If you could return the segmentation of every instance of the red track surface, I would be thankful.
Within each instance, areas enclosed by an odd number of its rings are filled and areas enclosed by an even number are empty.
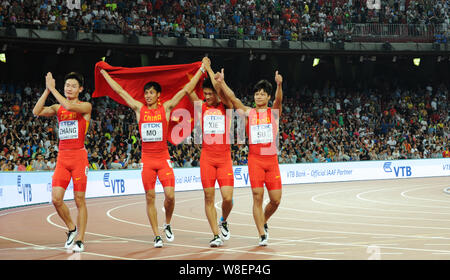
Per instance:
[[[63,248],[66,230],[51,204],[17,208],[0,211],[0,259],[50,260],[83,259],[107,260],[111,259],[140,260],[156,259],[165,260],[218,260],[222,259],[237,260],[281,259],[285,260],[326,259],[450,259],[450,196],[442,191],[449,184],[448,176],[424,179],[409,179],[297,185],[284,186],[282,204],[269,223],[270,234],[269,247],[259,247],[256,228],[253,221],[251,191],[248,187],[235,189],[233,210],[229,218],[231,237],[221,248],[209,248],[209,241],[212,237],[205,215],[202,191],[176,192],[176,203],[172,225],[176,240],[171,243],[165,241],[162,249],[153,248],[153,237],[145,211],[145,199],[143,195],[88,199],[88,221],[85,252],[75,254]],[[163,223],[163,194],[157,194],[157,202],[159,225]],[[73,201],[68,201],[73,220],[76,220],[76,209]],[[216,192],[216,205],[220,218],[220,192]]]

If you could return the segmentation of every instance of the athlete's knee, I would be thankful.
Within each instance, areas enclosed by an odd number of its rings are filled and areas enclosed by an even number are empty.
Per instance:
[[[204,190],[204,194],[205,204],[208,205],[214,204],[215,200],[215,193],[214,188],[205,188]]]
[[[155,193],[151,191],[147,191],[146,194],[146,200],[147,204],[151,204],[154,203],[155,199]]]
[[[174,203],[175,199],[175,197],[174,193],[169,193],[171,192],[165,194],[165,202],[168,203]]]
[[[62,206],[64,202],[63,203],[63,198],[54,196],[52,196],[52,203],[56,208],[57,206],[57,208]]]
[[[222,199],[223,203],[223,204],[230,205],[234,204],[233,203],[232,195],[226,195],[225,197],[224,195]]]
[[[269,202],[272,206],[277,208],[280,204],[281,200],[282,199],[271,199]]]
[[[83,206],[85,206],[85,197],[84,193],[75,193],[74,198],[77,208],[79,208]]]
[[[263,196],[264,192],[262,191],[261,193],[258,189],[258,191],[253,190],[253,200],[255,204],[262,204],[263,200]]]

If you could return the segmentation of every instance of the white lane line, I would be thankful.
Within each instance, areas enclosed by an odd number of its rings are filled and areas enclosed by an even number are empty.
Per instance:
[[[450,200],[440,200],[436,199],[424,198],[407,195],[406,194],[406,193],[422,189],[426,189],[431,187],[428,186],[426,187],[421,187],[407,190],[402,192],[401,195],[402,196],[408,199],[412,199],[426,201],[439,202],[450,203]],[[445,207],[443,208],[449,208],[447,207],[443,206]],[[447,186],[449,185],[444,185]]]
[[[9,241],[21,244],[30,246],[30,248],[34,248],[40,250],[55,250],[63,252],[65,252],[68,254],[68,258],[72,255],[74,255],[68,249],[57,247],[53,247],[42,245],[35,244],[14,239],[9,238],[2,236],[0,236],[0,238]],[[133,260],[134,259],[120,257],[90,252],[85,251],[80,254],[94,255],[94,256],[110,258],[117,259],[129,260]]]
[[[346,253],[342,252],[315,252],[316,255],[343,255]]]
[[[402,210],[394,209],[372,208],[358,206],[342,205],[337,204],[333,203],[330,203],[319,201],[318,198],[323,196],[330,195],[330,194],[334,195],[338,193],[346,192],[356,190],[361,188],[352,188],[354,189],[350,189],[334,191],[323,193],[322,193],[312,196],[310,200],[318,204],[335,207],[336,208],[346,208],[350,209],[369,210],[375,212],[389,212],[406,213],[425,214],[446,215],[450,215],[450,213],[429,212],[425,211]],[[396,187],[394,186],[390,188],[404,188],[404,186]],[[439,208],[441,207],[437,207],[435,208]],[[435,187],[434,185],[433,188]]]
[[[271,237],[270,240],[282,241],[285,242],[287,241],[301,243],[318,244],[322,244],[338,246],[346,246],[367,248],[369,246],[365,244],[339,243],[337,242],[324,242],[308,240],[295,240],[289,239],[275,238]],[[438,250],[417,248],[399,247],[388,246],[380,247],[382,249],[402,250],[408,251],[431,252],[450,253],[450,250]],[[429,239],[434,237],[424,236],[411,236],[403,235],[383,234],[379,235],[389,236],[389,237],[393,236],[405,238],[410,239]],[[284,227],[279,227],[271,226],[271,228],[275,228],[287,230],[289,229],[296,230],[306,231],[321,232],[349,233],[349,232],[328,231],[307,229],[303,229],[295,228],[295,229]],[[179,215],[176,216],[187,219],[199,220],[201,219]],[[184,230],[180,230],[180,231],[196,233],[209,234],[211,233]],[[245,236],[233,234],[234,237],[245,238],[249,238],[254,239],[254,237]],[[375,233],[358,233],[354,232],[349,234],[371,235],[375,235]],[[248,226],[254,227],[254,225],[247,224],[233,223],[233,225]],[[450,238],[439,237],[445,239],[450,239]],[[140,224],[144,227],[145,225]]]
[[[234,248],[218,248],[219,251],[233,252],[238,253],[247,253],[259,255],[266,255],[279,257],[299,259],[318,259],[313,257],[290,255],[283,254],[279,254],[272,252],[268,253],[264,252],[257,252],[238,250]],[[150,227],[149,225],[138,223],[133,222],[115,217],[111,215],[111,212],[118,209],[132,205],[137,204],[137,203],[126,204],[117,206],[108,210],[107,212],[107,216],[117,221],[118,221],[138,226],[146,227]],[[206,232],[196,231],[174,228],[174,232],[176,231],[187,232],[196,234],[200,234],[211,235],[211,232]],[[252,239],[255,240],[255,244],[242,248],[252,248],[256,247],[256,237],[252,236],[246,236],[233,234],[233,237]],[[206,245],[204,246],[197,246],[182,244],[172,243],[169,244],[172,245],[182,247],[194,248],[201,249],[205,249]],[[205,219],[194,218],[190,217],[186,217],[181,215],[173,214],[173,217],[178,217],[186,219],[190,219],[202,221],[205,221]],[[198,198],[194,198],[178,202],[179,203],[200,199]],[[290,241],[290,240],[284,238],[283,242]],[[165,258],[169,258],[167,255]],[[131,240],[130,238],[126,240]],[[144,202],[137,202],[142,203]]]
[[[392,187],[386,187],[388,188],[384,188],[366,191],[357,194],[356,197],[361,200],[373,203],[386,205],[408,207],[415,207],[432,208],[439,209],[446,208],[450,209],[450,206],[442,206],[422,205],[409,204],[401,203],[395,203],[364,198],[363,195],[365,195],[371,193],[378,192],[386,190],[392,190]],[[431,187],[427,187],[430,188],[434,189],[437,187],[443,188],[446,185],[434,185]],[[412,185],[414,186],[409,186],[407,187],[412,187],[419,186],[422,188],[427,188],[422,186],[424,185]],[[405,188],[405,186],[401,186],[399,187]]]

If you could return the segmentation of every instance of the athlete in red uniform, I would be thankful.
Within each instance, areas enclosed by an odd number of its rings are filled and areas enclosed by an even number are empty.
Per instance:
[[[69,229],[67,240],[65,244],[66,249],[73,245],[73,251],[81,253],[84,249],[84,239],[87,221],[87,211],[85,199],[85,195],[87,182],[88,162],[87,152],[84,146],[85,137],[91,116],[92,106],[90,103],[81,101],[77,98],[83,89],[84,79],[82,75],[73,72],[66,75],[64,87],[64,98],[55,88],[55,81],[49,72],[46,77],[46,89],[36,104],[33,110],[33,114],[37,116],[44,116],[48,117],[56,115],[58,120],[59,148],[56,167],[52,179],[52,202],[58,214]],[[74,190],[74,198],[78,211],[77,225],[74,224],[70,216],[70,212],[63,200],[66,189],[72,178]],[[44,106],[47,98],[50,93],[50,91],[59,103],[49,106]],[[74,244],[75,236],[77,238]]]
[[[237,98],[232,90],[228,87],[224,81],[223,68],[217,80],[221,88],[230,99],[234,107],[244,113],[246,120],[246,129],[249,140],[249,146],[248,167],[253,197],[253,214],[256,226],[260,237],[259,246],[266,246],[268,239],[268,228],[267,223],[269,219],[277,209],[281,201],[282,187],[277,154],[278,124],[282,109],[282,77],[276,70],[275,77],[275,81],[277,85],[274,102],[272,108],[268,107],[272,92],[272,84],[266,80],[259,81],[254,87],[254,94],[255,108],[247,107]],[[267,188],[270,200],[263,211],[262,207],[264,191],[264,184]]]
[[[141,175],[146,194],[147,214],[155,237],[154,242],[154,246],[159,248],[163,246],[162,240],[158,231],[157,212],[155,206],[155,184],[158,177],[163,187],[165,196],[164,204],[165,210],[165,218],[164,231],[166,236],[166,240],[170,242],[174,240],[174,236],[170,224],[175,204],[174,193],[175,179],[173,169],[173,165],[170,159],[167,143],[168,135],[168,123],[172,109],[178,104],[185,95],[193,91],[202,74],[205,71],[202,65],[190,82],[171,99],[162,104],[159,104],[159,97],[161,93],[161,86],[156,82],[149,82],[144,87],[144,96],[146,101],[145,105],[131,97],[117,82],[113,80],[105,70],[100,70],[103,76],[111,87],[128,105],[135,112],[139,127],[142,144],[142,160],[143,166]]]
[[[229,240],[230,234],[227,219],[231,211],[233,203],[232,201],[234,182],[229,134],[230,128],[230,119],[226,115],[226,108],[232,108],[232,103],[220,92],[216,92],[214,79],[206,79],[203,84],[203,91],[206,103],[199,99],[197,95],[193,92],[189,95],[192,102],[196,105],[201,104],[201,110],[195,110],[200,115],[202,131],[202,148],[200,160],[200,166],[201,178],[205,199],[205,212],[210,226],[214,236],[210,243],[210,247],[217,247],[223,245],[223,240]],[[221,238],[219,235],[219,229],[217,226],[217,214],[214,203],[215,201],[215,186],[217,180],[222,196],[222,220],[219,226],[220,228]],[[205,57],[202,62],[210,77],[214,77],[214,75],[209,58]]]

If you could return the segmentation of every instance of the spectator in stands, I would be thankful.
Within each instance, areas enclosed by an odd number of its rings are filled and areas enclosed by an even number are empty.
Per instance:
[[[384,160],[396,158],[420,158],[443,157],[448,149],[450,135],[449,126],[448,85],[443,84],[414,89],[402,89],[387,91],[385,95],[377,95],[373,88],[362,94],[343,88],[339,89],[330,84],[316,90],[305,88],[292,90],[298,94],[294,97],[286,96],[283,119],[280,125],[280,162],[290,163],[297,162],[319,162],[361,160]],[[43,162],[57,156],[56,134],[54,129],[57,125],[55,120],[36,118],[30,118],[30,104],[34,104],[43,89],[38,86],[30,85],[23,87],[13,84],[1,83],[0,124],[0,168],[17,170],[21,159],[26,169],[31,170],[43,157]],[[86,147],[89,151],[90,169],[128,168],[130,164],[136,166],[132,159],[140,157],[138,127],[132,122],[133,118],[121,105],[114,104],[107,99],[92,99],[95,103],[91,125],[86,136]],[[196,163],[196,157],[200,152],[198,145],[184,145],[170,146],[175,166],[185,167],[184,159],[193,167]],[[234,144],[232,148],[233,164],[246,164],[247,145]],[[16,93],[17,88],[23,88],[20,98]],[[15,104],[21,104],[20,109],[13,108]],[[244,95],[241,100],[250,104]],[[246,92],[245,87],[236,92]]]
[[[68,10],[66,1],[61,0],[51,1],[26,1],[22,4],[17,1],[4,1],[0,4],[0,26],[14,24],[18,27],[65,30],[72,28],[80,32],[120,33],[126,35],[134,32],[139,35],[179,37],[183,34],[190,37],[215,38],[234,36],[240,39],[291,40],[315,40],[324,41],[334,38],[345,38],[352,27],[347,23],[424,24],[433,24],[441,26],[438,31],[445,32],[450,24],[448,1],[430,1],[425,5],[420,1],[396,1],[381,5],[381,10],[370,9],[362,1],[325,1],[321,0],[295,1],[270,1],[266,0],[256,1],[207,1],[203,0],[147,1],[83,1],[81,10]],[[409,33],[413,34],[422,31],[413,26],[409,26]],[[440,43],[448,34],[441,37],[442,33],[438,33]]]
[[[56,166],[55,157],[52,156],[48,162],[47,163],[47,170],[51,170],[50,171],[54,170]]]
[[[36,171],[44,171],[49,169],[44,161],[43,155],[39,153],[36,157],[37,160],[33,163],[33,169]]]

